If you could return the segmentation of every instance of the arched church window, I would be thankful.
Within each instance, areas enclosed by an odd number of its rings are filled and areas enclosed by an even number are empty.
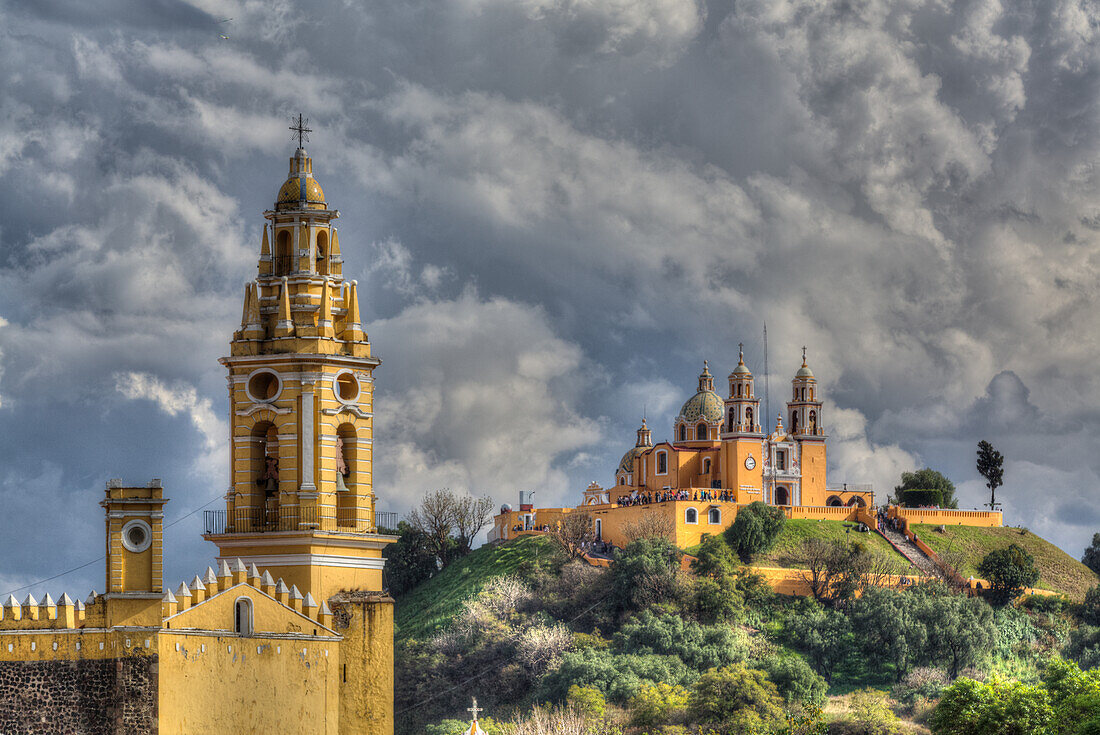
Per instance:
[[[710,474],[711,470],[711,462],[710,458],[705,458],[703,461],[703,474]]]
[[[718,508],[711,508],[708,512],[708,523],[711,525],[721,525],[721,510]]]
[[[234,632],[245,637],[253,634],[253,612],[252,601],[246,597],[241,597],[236,600],[234,608]]]
[[[705,440],[708,438],[707,425],[704,423],[699,423],[696,428],[696,440]]]
[[[678,437],[679,441],[686,441],[686,425],[680,425],[678,431]]]
[[[791,419],[791,434],[799,434],[799,427],[798,412],[792,412]]]
[[[698,511],[694,508],[688,508],[685,512],[685,523],[690,524],[698,524]]]
[[[667,474],[667,453],[662,451],[657,453],[657,474]]]
[[[745,414],[745,421],[747,425],[749,431],[752,431],[754,426],[753,416],[753,412],[752,408],[747,408]]]
[[[728,413],[727,424],[727,431],[733,431],[735,424],[735,409],[731,407]]]
[[[817,422],[816,411],[811,410],[809,413],[809,426],[811,434],[817,434]]]
[[[742,397],[743,393],[743,385],[738,383],[737,388],[737,395],[738,397]]]

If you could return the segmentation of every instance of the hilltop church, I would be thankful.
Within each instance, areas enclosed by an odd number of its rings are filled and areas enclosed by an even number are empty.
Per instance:
[[[256,733],[391,734],[393,730],[393,601],[382,589],[383,549],[396,538],[376,533],[372,479],[373,369],[379,365],[360,321],[356,282],[344,280],[335,209],[330,208],[304,148],[298,147],[264,228],[256,278],[245,287],[242,322],[222,363],[228,372],[231,424],[231,482],[223,510],[207,512],[205,537],[219,549],[213,566],[174,587],[163,580],[163,524],[165,499],[159,480],[137,487],[110,480],[104,495],[106,565],[104,587],[83,600],[8,596],[0,612],[0,733]]]
[[[728,376],[728,395],[724,399],[715,391],[714,378],[706,361],[698,379],[697,390],[685,402],[672,422],[672,439],[653,444],[651,431],[645,420],[636,433],[635,445],[626,451],[614,472],[614,482],[606,487],[593,482],[582,494],[582,503],[574,508],[538,508],[522,501],[518,510],[506,504],[495,518],[490,541],[506,540],[528,531],[551,528],[570,512],[585,511],[592,516],[594,538],[621,547],[627,542],[627,527],[649,516],[662,516],[672,532],[672,540],[683,549],[697,544],[704,534],[720,532],[734,521],[738,508],[755,501],[782,507],[787,517],[873,522],[874,495],[869,486],[845,485],[834,487],[827,485],[827,442],[819,384],[807,361],[804,347],[801,365],[794,374],[785,413],[777,416],[774,431],[764,431],[755,380],[740,349],[738,363]]]

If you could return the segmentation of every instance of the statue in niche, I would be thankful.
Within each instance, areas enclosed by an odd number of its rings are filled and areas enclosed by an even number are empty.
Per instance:
[[[336,483],[338,491],[347,491],[348,489],[344,480],[350,477],[350,468],[346,461],[344,451],[344,442],[342,437],[337,437],[336,446],[336,452],[337,474]]]

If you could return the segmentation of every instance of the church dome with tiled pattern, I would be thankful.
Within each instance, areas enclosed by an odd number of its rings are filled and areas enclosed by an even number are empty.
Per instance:
[[[713,377],[709,370],[709,364],[704,360],[704,371],[699,375],[698,392],[683,405],[677,417],[677,422],[693,423],[701,419],[712,424],[722,423],[724,413],[724,401],[714,390]]]
[[[326,209],[327,205],[323,189],[312,175],[312,161],[306,154],[304,149],[299,148],[294,157],[290,161],[290,172],[288,177],[280,188],[276,200],[276,210],[283,210],[299,208],[310,209]]]
[[[713,391],[700,391],[690,398],[681,409],[678,417],[688,423],[702,419],[710,423],[720,423],[723,418],[723,401],[719,395]]]

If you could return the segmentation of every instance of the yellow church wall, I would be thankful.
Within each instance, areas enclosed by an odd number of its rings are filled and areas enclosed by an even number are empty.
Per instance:
[[[159,636],[159,674],[158,711],[161,735],[192,735],[230,733],[297,733],[306,731],[334,735],[339,735],[339,718],[341,655],[337,640],[314,640],[166,631]]]
[[[393,600],[387,595],[376,593],[350,593],[336,596],[333,601],[333,612],[340,619],[346,621],[347,627],[340,626],[342,658],[340,701],[340,735],[359,735],[364,732],[373,735],[392,735],[394,728]]]
[[[122,631],[97,628],[78,628],[74,629],[50,630],[0,631],[0,661],[17,661],[98,660],[128,656],[154,654],[157,650],[157,640],[159,633],[156,628],[138,628]]]
[[[829,494],[826,487],[826,446],[824,442],[804,441],[801,445],[801,467],[802,479],[801,483],[802,493],[802,505],[826,505],[826,501]]]

